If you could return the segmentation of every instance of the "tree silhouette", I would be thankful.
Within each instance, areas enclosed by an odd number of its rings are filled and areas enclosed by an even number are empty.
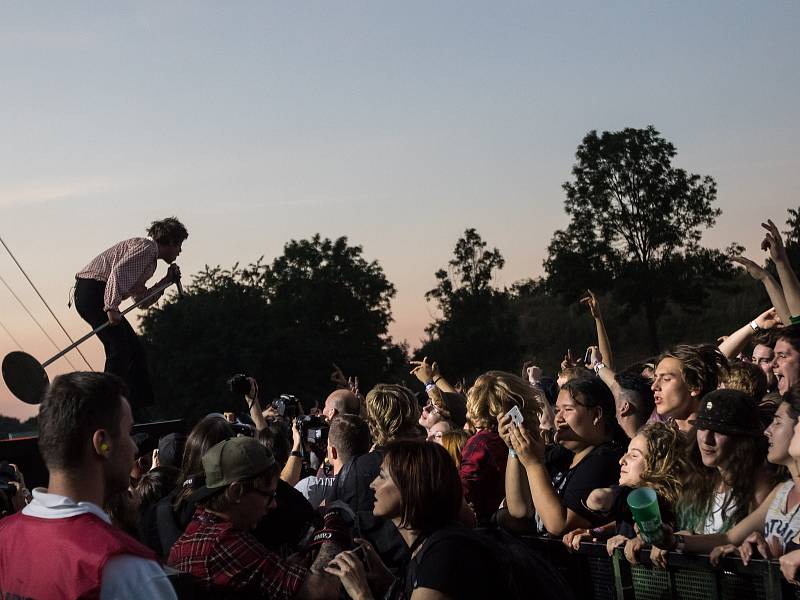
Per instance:
[[[495,272],[504,266],[504,260],[498,248],[487,249],[487,244],[473,227],[466,230],[455,246],[453,259],[448,262],[447,268],[436,271],[437,286],[425,294],[426,299],[435,302],[442,315],[426,328],[429,338],[416,353],[419,357],[427,355],[438,361],[447,376],[471,378],[490,368],[513,369],[518,358],[516,335],[516,318],[509,306],[510,295],[507,291],[498,289],[492,285]]]
[[[677,150],[651,126],[644,129],[627,128],[617,132],[589,132],[577,149],[572,181],[563,184],[566,193],[565,210],[572,220],[565,230],[557,231],[549,247],[545,265],[548,289],[573,302],[589,287],[597,291],[610,290],[632,312],[644,311],[652,352],[660,349],[657,321],[669,299],[684,307],[700,307],[714,279],[728,276],[731,271],[723,252],[701,248],[700,241],[704,230],[713,226],[721,211],[715,207],[716,185],[712,177],[688,173],[672,164]]]
[[[291,241],[284,246],[284,253],[268,265],[261,259],[244,268],[221,269],[218,265],[194,275],[183,299],[172,298],[160,308],[151,309],[142,320],[142,331],[149,353],[160,417],[189,416],[196,418],[211,411],[244,410],[243,399],[232,397],[224,384],[232,374],[243,373],[257,377],[265,401],[281,393],[294,393],[307,403],[322,401],[331,389],[329,377],[334,361],[348,373],[358,375],[364,389],[393,374],[406,362],[405,349],[393,344],[387,333],[394,288],[377,262],[364,260],[361,246],[350,246],[345,236],[332,241],[316,235],[309,240]]]

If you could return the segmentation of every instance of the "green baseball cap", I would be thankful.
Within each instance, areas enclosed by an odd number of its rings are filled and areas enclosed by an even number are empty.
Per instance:
[[[227,486],[235,482],[254,478],[263,473],[275,465],[275,459],[270,450],[251,437],[236,437],[221,442],[212,447],[203,455],[202,460],[206,478],[205,485],[201,487],[190,496],[191,501],[197,502],[223,490]]]

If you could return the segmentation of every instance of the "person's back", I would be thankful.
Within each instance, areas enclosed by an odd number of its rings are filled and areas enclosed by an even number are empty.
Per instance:
[[[110,496],[126,488],[136,449],[130,434],[133,420],[125,395],[128,389],[118,377],[102,373],[72,373],[57,377],[47,392],[39,414],[39,450],[50,473],[48,489],[34,489],[32,502],[19,513],[0,522],[0,590],[9,597],[46,599],[51,598],[175,598],[175,592],[151,550],[110,524],[110,518],[101,507]]]

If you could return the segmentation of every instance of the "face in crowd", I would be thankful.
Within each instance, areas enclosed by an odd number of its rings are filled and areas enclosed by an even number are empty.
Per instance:
[[[620,467],[619,485],[634,488],[639,486],[641,482],[641,477],[646,467],[646,462],[648,454],[648,446],[646,438],[641,434],[633,437],[629,443],[627,451],[619,461]]]
[[[376,516],[385,518],[389,520],[399,518],[402,513],[402,503],[400,491],[389,470],[384,460],[378,475],[369,486],[375,492],[375,502],[372,513]]]
[[[556,403],[556,410],[555,423],[556,429],[555,442],[574,452],[580,451],[588,445],[596,443],[597,438],[602,436],[604,425],[602,421],[602,409],[598,407],[589,407],[585,406],[575,399],[567,389],[562,389],[559,393]]]
[[[774,390],[776,385],[776,378],[773,369],[774,352],[772,348],[763,344],[757,344],[754,348],[751,358],[752,363],[758,366],[764,373],[767,379],[767,386],[769,390]]]
[[[694,399],[699,395],[699,390],[690,388],[683,377],[681,361],[673,357],[666,357],[660,361],[656,367],[652,388],[657,413],[662,417],[670,417],[683,420],[688,418],[694,410]]]
[[[418,423],[430,432],[432,427],[443,420],[439,411],[430,399],[427,404],[423,408]]]
[[[774,357],[771,367],[777,382],[777,389],[780,394],[785,394],[791,386],[800,381],[800,353],[789,342],[784,339],[779,339],[775,346],[774,353]]]
[[[768,451],[767,458],[770,463],[780,465],[788,465],[793,461],[789,455],[789,447],[794,433],[795,421],[789,413],[789,404],[783,401],[778,407],[772,421],[764,433],[768,441]]]
[[[697,429],[696,433],[698,446],[703,464],[707,467],[712,468],[717,468],[724,467],[731,452],[734,443],[731,436],[705,429]]]

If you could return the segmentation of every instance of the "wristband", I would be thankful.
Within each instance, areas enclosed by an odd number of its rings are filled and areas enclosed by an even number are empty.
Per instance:
[[[790,314],[790,324],[792,324],[792,325],[800,323],[800,316],[791,316]]]
[[[436,385],[432,382],[429,382],[425,384],[425,389],[426,393],[430,392],[431,390],[436,389]]]
[[[606,366],[603,362],[599,362],[595,364],[594,369],[595,374],[599,374],[599,371],[604,368],[606,368]]]
[[[749,324],[749,325],[754,332],[758,332],[761,328],[755,321],[751,321]]]
[[[509,457],[513,458],[517,458],[518,457],[517,453],[514,449],[510,448],[509,447],[508,452]]]
[[[442,377],[441,376],[437,376],[439,377],[433,379],[432,382],[434,385],[438,383],[438,381],[442,379]]]
[[[290,452],[290,456],[295,457],[303,458],[303,454],[301,451],[293,450]]]

